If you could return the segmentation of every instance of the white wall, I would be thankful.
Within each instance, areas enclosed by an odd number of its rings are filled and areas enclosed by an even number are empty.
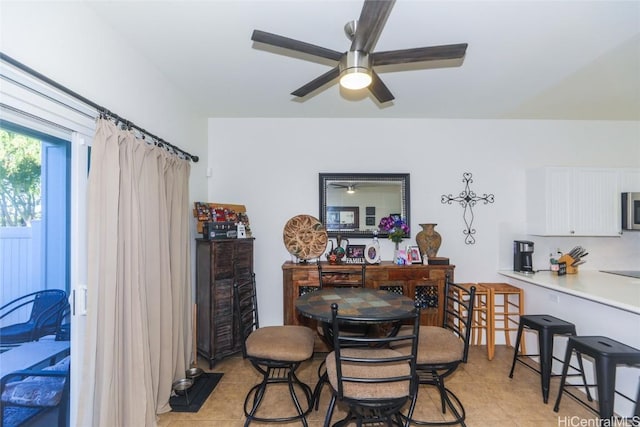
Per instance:
[[[206,156],[206,118],[199,116],[178,89],[170,84],[160,72],[149,63],[107,26],[82,2],[12,2],[2,1],[0,17],[0,49],[6,54],[81,95],[192,154],[200,156],[204,161],[192,164],[190,191],[192,201],[206,197],[204,182]]]
[[[534,268],[546,268],[548,260],[547,246],[569,250],[577,243],[589,249],[590,255],[582,269],[616,268],[633,263],[640,268],[640,233],[628,233],[616,238],[544,238],[525,235],[525,169],[540,166],[640,167],[640,124],[635,122],[489,121],[396,119],[209,119],[209,166],[212,170],[206,201],[246,204],[255,239],[255,268],[258,282],[262,324],[282,324],[282,262],[292,259],[282,242],[282,230],[288,219],[298,214],[318,215],[318,172],[409,172],[411,176],[411,239],[404,242],[414,244],[419,223],[435,222],[443,240],[438,256],[447,256],[456,267],[455,276],[456,281],[502,281],[496,270],[512,268],[512,240],[527,238],[541,248],[534,259]],[[462,175],[465,171],[474,174],[471,189],[480,195],[486,193],[496,195],[494,204],[479,203],[473,210],[476,243],[468,246],[464,241],[463,209],[459,206],[442,204],[440,195],[464,191]],[[383,259],[390,260],[394,246],[386,239],[382,244]]]

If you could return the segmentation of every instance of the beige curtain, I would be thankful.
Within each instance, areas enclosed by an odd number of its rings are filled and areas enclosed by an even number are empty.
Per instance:
[[[122,131],[111,121],[99,119],[92,147],[88,188],[88,304],[82,388],[79,398],[78,423],[83,426],[124,427],[156,426],[156,414],[170,411],[169,400],[173,380],[183,377],[189,363],[191,331],[190,218],[188,195],[189,162],[135,137],[131,131]]]

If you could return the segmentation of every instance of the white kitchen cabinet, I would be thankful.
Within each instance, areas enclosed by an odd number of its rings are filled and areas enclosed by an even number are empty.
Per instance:
[[[586,168],[548,167],[527,171],[527,232],[534,235],[553,236],[619,236],[621,231],[620,206],[621,170],[609,168]]]
[[[622,170],[621,179],[621,192],[640,192],[640,169],[627,168]]]

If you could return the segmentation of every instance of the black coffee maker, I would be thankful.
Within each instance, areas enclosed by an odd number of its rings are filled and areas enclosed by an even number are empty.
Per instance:
[[[534,243],[530,241],[516,240],[514,242],[514,266],[513,268],[515,272],[533,273],[532,259],[532,255],[534,250]]]

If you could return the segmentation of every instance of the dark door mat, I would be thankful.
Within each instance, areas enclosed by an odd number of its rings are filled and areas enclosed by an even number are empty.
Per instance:
[[[174,412],[197,412],[221,379],[223,375],[222,373],[204,373],[196,379],[192,387],[187,390],[187,395],[183,396],[179,395],[171,397],[169,402]]]

